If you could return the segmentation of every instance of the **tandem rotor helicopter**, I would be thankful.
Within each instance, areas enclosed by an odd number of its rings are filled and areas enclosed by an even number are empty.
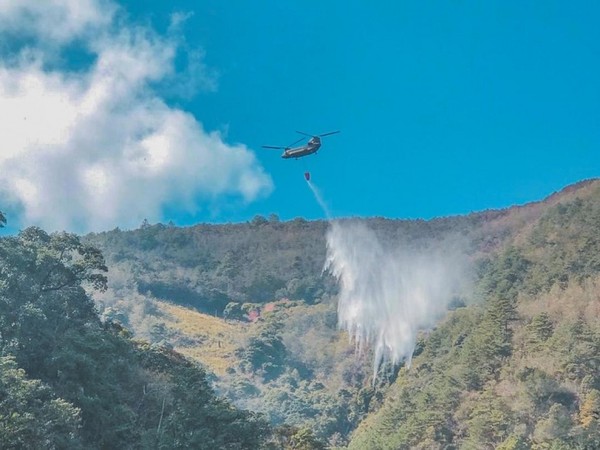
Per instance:
[[[339,130],[318,135],[313,135],[299,131],[295,131],[299,134],[310,137],[309,141],[304,145],[297,147],[292,147],[307,138],[304,137],[287,146],[273,146],[263,145],[262,148],[271,149],[283,149],[284,151],[281,156],[284,159],[304,157],[317,152],[321,146],[321,138],[327,136],[339,133]]]
[[[316,153],[321,147],[321,138],[327,136],[339,133],[339,130],[317,135],[313,135],[299,131],[295,132],[304,136],[304,137],[287,146],[275,146],[263,145],[262,148],[269,149],[283,149],[282,158],[287,159],[293,158],[296,159]],[[296,147],[293,146],[306,139],[306,136],[310,138],[306,144]],[[310,181],[310,173],[305,171],[305,177],[307,181]]]

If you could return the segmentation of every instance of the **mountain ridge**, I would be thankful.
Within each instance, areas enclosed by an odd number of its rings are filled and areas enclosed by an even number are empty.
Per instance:
[[[103,246],[96,234],[88,236],[91,243],[100,244],[109,262],[109,291],[98,301],[105,319],[122,319],[142,337],[163,345],[170,345],[210,366],[210,352],[218,349],[218,337],[208,337],[212,344],[204,350],[193,339],[201,339],[180,329],[186,306],[210,314],[210,322],[234,325],[228,333],[229,359],[214,364],[215,382],[219,391],[241,406],[267,415],[272,423],[308,426],[331,445],[348,445],[359,448],[444,448],[449,445],[485,448],[502,444],[507,438],[535,449],[534,431],[545,423],[550,406],[528,414],[526,432],[499,433],[486,444],[475,431],[464,431],[483,424],[473,423],[460,411],[480,411],[479,399],[492,398],[514,427],[519,423],[519,410],[505,397],[490,388],[490,383],[517,385],[523,391],[532,381],[512,366],[511,359],[498,359],[493,351],[528,345],[529,327],[550,321],[558,329],[562,319],[575,320],[571,314],[562,318],[553,306],[548,317],[541,315],[538,304],[551,296],[590,295],[599,266],[594,261],[593,250],[597,244],[595,215],[600,206],[600,180],[594,179],[572,184],[538,201],[502,209],[426,221],[374,218],[341,220],[365,222],[377,235],[384,246],[406,246],[409,250],[437,246],[449,239],[462,243],[474,266],[474,290],[470,297],[458,301],[450,315],[431,331],[420,335],[411,371],[391,372],[373,386],[368,352],[356,361],[352,346],[342,342],[348,338],[336,329],[335,301],[338,290],[334,279],[322,276],[327,222],[296,219],[286,222],[260,217],[248,223],[228,225],[200,225],[183,229],[151,224],[131,232],[109,232],[102,235],[108,244]],[[421,447],[406,436],[394,436],[376,426],[379,441],[363,427],[390,420],[386,411],[399,409],[393,401],[400,382],[412,386],[414,374],[431,364],[439,370],[458,371],[454,378],[469,387],[467,396],[452,394],[450,412],[438,426],[452,430],[446,440],[434,435]],[[436,339],[448,346],[445,351],[471,362],[447,369],[447,360],[439,359]],[[574,393],[572,407],[554,406],[572,422],[585,397]],[[157,313],[164,301],[182,306],[176,320]],[[555,372],[534,373],[561,386],[564,381]],[[590,280],[591,285],[578,291],[578,280]],[[451,343],[464,341],[467,348],[463,353]],[[409,421],[402,426],[413,433],[416,425]],[[502,378],[504,360],[511,379]],[[430,355],[432,363],[424,363],[422,355]],[[500,330],[497,340],[488,330]],[[469,366],[490,372],[470,371]],[[573,442],[568,432],[563,441]],[[461,423],[463,430],[450,423]],[[441,382],[434,377],[433,387]],[[182,296],[171,298],[169,292]]]

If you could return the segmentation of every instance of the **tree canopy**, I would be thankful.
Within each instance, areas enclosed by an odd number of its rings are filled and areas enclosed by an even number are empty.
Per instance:
[[[98,318],[93,301],[85,290],[106,290],[106,267],[102,253],[70,233],[47,233],[33,226],[12,237],[0,238],[0,355],[0,433],[1,445],[14,448],[262,448],[266,443],[271,430],[265,421],[256,414],[239,410],[214,395],[203,369],[172,351],[133,342],[123,328],[110,322],[102,323]]]

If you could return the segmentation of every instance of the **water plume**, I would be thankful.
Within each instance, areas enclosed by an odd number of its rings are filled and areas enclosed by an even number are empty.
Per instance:
[[[380,241],[375,233],[362,222],[354,221],[333,221],[327,233],[327,257],[325,267],[338,281],[340,288],[338,303],[338,327],[347,331],[360,352],[368,346],[374,349],[373,371],[375,380],[380,365],[389,363],[396,365],[404,360],[409,366],[415,346],[418,331],[432,327],[442,316],[459,285],[460,271],[455,257],[451,258],[439,250],[426,252],[403,251],[399,248],[391,248]]]
[[[309,180],[307,180],[307,183],[309,187],[313,193],[315,197],[315,198],[325,213],[328,220],[331,220],[331,215],[326,203],[325,202],[323,198],[319,189]]]
[[[433,327],[446,311],[449,303],[457,293],[465,289],[465,261],[455,243],[448,241],[438,241],[428,250],[412,250],[380,240],[374,231],[367,227],[364,221],[354,220],[333,220],[326,203],[317,187],[307,180],[309,186],[330,222],[326,237],[327,253],[324,271],[328,271],[337,279],[340,290],[338,298],[338,327],[347,331],[359,354],[370,347],[374,350],[373,370],[373,382],[375,382],[379,368],[388,364],[396,365],[403,361],[409,366],[415,348],[418,331]]]

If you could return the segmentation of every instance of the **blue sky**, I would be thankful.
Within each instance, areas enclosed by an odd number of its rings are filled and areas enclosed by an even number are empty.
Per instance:
[[[230,146],[242,144],[257,160],[248,164],[263,168],[260,195],[246,189],[243,202],[234,190],[209,194],[211,205],[206,207],[202,186],[194,186],[186,200],[169,201],[175,193],[165,194],[159,206],[149,205],[148,220],[180,223],[245,221],[257,214],[277,213],[283,220],[301,216],[315,220],[324,216],[302,176],[308,169],[335,216],[381,216],[393,218],[431,218],[536,201],[573,182],[598,176],[600,133],[600,4],[596,2],[445,2],[273,1],[257,2],[235,1],[127,1],[120,3],[129,16],[122,21],[154,29],[158,35],[172,34],[172,13],[189,13],[177,30],[176,68],[184,67],[190,51],[202,53],[199,89],[193,96],[172,94],[182,79],[164,79],[152,89],[169,107],[192,114],[208,133],[219,129],[223,142]],[[295,130],[319,133],[340,129],[342,133],[326,138],[320,154],[297,161],[281,159],[278,151],[261,150],[261,144],[284,145],[296,140]],[[16,222],[25,226],[17,201],[11,208]],[[75,219],[64,226],[84,230],[95,225],[81,225]],[[121,217],[118,213],[94,226],[107,226]],[[191,202],[198,202],[198,208],[181,207]],[[32,222],[43,220],[30,214]]]
[[[275,190],[267,199],[252,206],[257,213],[275,212],[284,217],[323,217],[301,175],[307,167],[334,212],[343,215],[406,217],[432,217],[506,206],[536,200],[579,179],[598,176],[600,133],[600,4],[593,2],[380,2],[264,2],[259,9],[253,2],[177,2],[177,7],[195,13],[184,26],[188,43],[205,48],[207,64],[220,72],[218,92],[198,97],[187,106],[209,129],[228,126],[228,140],[244,142],[257,151],[260,160],[274,179]],[[317,157],[295,161],[281,160],[277,152],[260,151],[260,144],[287,144],[296,139],[295,129],[318,133],[339,129],[343,132],[328,139]],[[156,19],[170,11],[144,2],[143,11],[135,12]],[[240,210],[239,220],[249,214]]]

